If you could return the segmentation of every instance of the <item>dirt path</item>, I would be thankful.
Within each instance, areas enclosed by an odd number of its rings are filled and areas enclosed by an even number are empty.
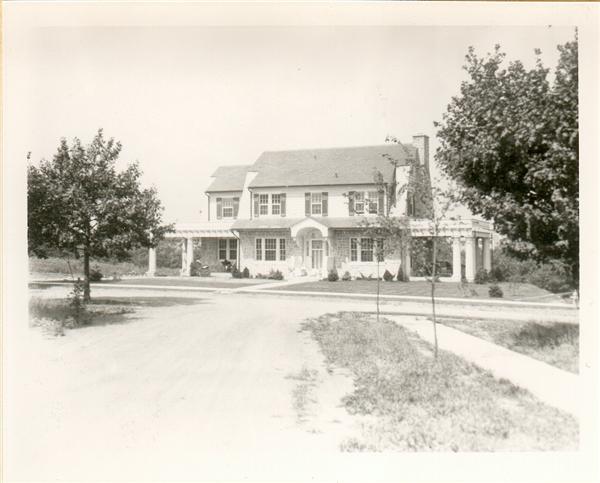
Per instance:
[[[298,330],[304,317],[327,312],[328,304],[303,305],[303,310],[291,310],[286,300],[265,300],[251,296],[228,297],[213,295],[193,300],[190,304],[140,309],[126,323],[72,330],[60,338],[44,338],[38,330],[29,330],[17,363],[21,367],[13,412],[8,476],[37,480],[53,476],[83,480],[87,476],[108,480],[127,473],[132,478],[146,479],[139,469],[172,479],[183,463],[200,468],[209,464],[219,455],[283,452],[290,454],[338,452],[340,443],[358,428],[340,404],[340,398],[352,390],[352,380],[338,373],[328,374],[316,345],[307,334]]]

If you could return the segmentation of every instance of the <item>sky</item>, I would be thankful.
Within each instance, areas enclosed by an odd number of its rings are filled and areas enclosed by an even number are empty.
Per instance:
[[[33,160],[53,157],[61,137],[78,137],[87,144],[99,128],[122,143],[121,165],[138,160],[143,172],[143,184],[156,187],[165,208],[165,221],[186,223],[206,220],[206,188],[215,169],[220,165],[252,164],[263,151],[308,148],[383,144],[388,134],[408,143],[417,132],[429,135],[433,154],[437,146],[433,121],[440,120],[452,96],[457,94],[466,74],[462,68],[468,46],[474,46],[478,54],[486,54],[499,43],[509,59],[520,59],[527,67],[535,64],[534,48],[541,48],[544,65],[554,68],[559,57],[555,46],[574,38],[572,27],[429,27],[385,26],[219,27],[64,27],[39,27],[8,42],[10,60],[6,74],[7,103],[20,127],[11,138],[11,153],[24,160],[29,151]]]

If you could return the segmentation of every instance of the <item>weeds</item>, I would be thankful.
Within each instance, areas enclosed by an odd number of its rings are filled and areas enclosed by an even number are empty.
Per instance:
[[[452,354],[441,350],[437,359],[427,356],[422,349],[432,350],[430,344],[415,338],[401,327],[389,320],[383,319],[379,322],[364,314],[340,313],[309,320],[303,324],[303,329],[310,331],[319,344],[329,364],[347,368],[354,374],[355,390],[343,398],[343,404],[350,413],[369,416],[374,420],[363,432],[362,440],[346,441],[341,449],[348,451],[398,449],[408,451],[438,450],[453,451],[512,450],[573,448],[577,446],[578,424],[571,416],[539,403],[527,392],[516,387],[508,381],[498,381],[488,373]]]

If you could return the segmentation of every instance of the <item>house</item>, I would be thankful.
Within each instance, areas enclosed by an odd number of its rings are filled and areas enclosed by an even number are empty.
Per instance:
[[[193,259],[218,268],[225,259],[242,269],[247,267],[252,275],[267,274],[272,270],[280,270],[285,277],[310,274],[324,276],[334,267],[341,274],[347,271],[353,276],[377,274],[376,247],[388,241],[369,237],[365,234],[365,220],[375,221],[380,214],[410,218],[410,229],[413,237],[427,237],[432,235],[431,223],[428,219],[428,208],[417,191],[429,184],[429,138],[425,135],[415,135],[412,142],[371,146],[281,151],[266,151],[251,165],[222,166],[213,173],[212,181],[205,191],[208,201],[208,219],[202,223],[177,226],[176,232],[168,236],[182,239],[182,273],[187,276]],[[491,230],[488,224],[474,220],[444,221],[439,231],[440,236],[452,238],[453,268],[451,279],[460,280],[463,257],[467,279],[473,279],[478,265],[491,268],[490,236]],[[411,250],[392,250],[379,265],[380,275],[386,269],[395,274],[401,265],[406,275],[411,273]],[[155,271],[155,255],[151,252],[149,274]]]

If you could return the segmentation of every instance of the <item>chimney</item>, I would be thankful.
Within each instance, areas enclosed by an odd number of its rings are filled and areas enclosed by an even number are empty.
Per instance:
[[[418,134],[413,136],[413,145],[417,148],[418,152],[419,163],[424,166],[429,170],[429,137],[424,134]]]

